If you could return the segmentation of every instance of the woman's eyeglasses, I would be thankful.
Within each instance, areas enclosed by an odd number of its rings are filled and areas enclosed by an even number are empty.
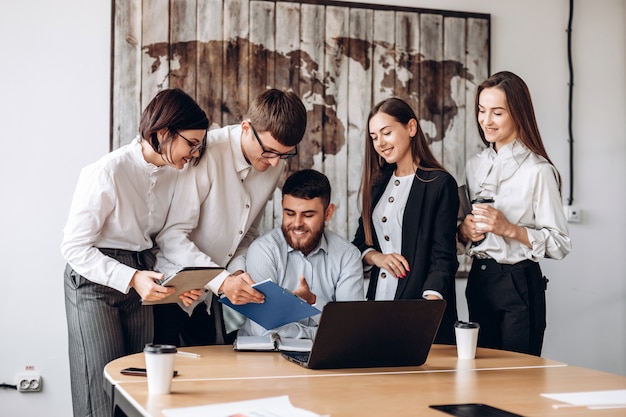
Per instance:
[[[187,142],[190,147],[189,155],[190,154],[191,155],[199,151],[200,151],[201,154],[206,146],[206,133],[205,135],[201,141],[197,143],[190,140],[185,137],[177,131],[176,134],[182,138]]]

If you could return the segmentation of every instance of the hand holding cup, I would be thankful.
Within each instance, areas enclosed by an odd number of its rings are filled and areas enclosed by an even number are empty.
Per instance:
[[[485,219],[486,217],[479,213],[485,213],[484,209],[477,207],[477,204],[485,204],[489,205],[493,207],[494,199],[490,197],[478,197],[472,201],[472,213],[476,220]],[[479,231],[487,227],[487,224],[478,221],[475,225]]]

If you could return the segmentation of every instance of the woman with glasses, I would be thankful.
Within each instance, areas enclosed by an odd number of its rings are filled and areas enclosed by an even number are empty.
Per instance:
[[[182,345],[228,344],[235,338],[236,331],[244,320],[232,310],[224,307],[224,321],[220,302],[216,302],[218,295],[224,294],[234,303],[261,302],[264,296],[250,286],[255,283],[245,270],[245,253],[249,245],[259,234],[259,227],[266,204],[273,195],[286,164],[284,160],[295,156],[306,129],[307,114],[305,106],[296,94],[275,89],[268,89],[257,96],[250,106],[242,123],[208,131],[206,155],[197,167],[184,173],[177,187],[171,211],[162,233],[156,236],[160,251],[156,268],[169,277],[184,267],[203,266],[220,266],[227,269],[206,285],[213,295],[200,289],[184,294],[181,304],[160,305],[155,307],[155,342]]]
[[[457,318],[455,284],[455,275],[458,265],[456,253],[456,225],[459,202],[456,181],[433,156],[414,112],[408,104],[399,98],[389,98],[379,103],[371,110],[368,120],[362,180],[361,184],[362,214],[353,243],[361,250],[364,265],[372,270],[366,297],[370,300],[430,299],[446,299],[447,305],[435,342],[453,344],[455,340],[453,326]]]
[[[64,279],[66,313],[68,326],[71,384],[74,416],[109,416],[111,412],[102,383],[105,364],[116,358],[141,351],[145,345],[153,341],[153,312],[151,306],[142,306],[141,300],[156,301],[168,296],[174,289],[161,286],[154,282],[164,276],[154,271],[155,255],[154,238],[164,225],[180,170],[194,158],[197,162],[203,153],[208,120],[204,112],[193,99],[181,90],[171,89],[159,92],[143,111],[139,126],[140,135],[129,144],[117,149],[82,170],[74,195],[62,243],[62,253],[67,262]]]

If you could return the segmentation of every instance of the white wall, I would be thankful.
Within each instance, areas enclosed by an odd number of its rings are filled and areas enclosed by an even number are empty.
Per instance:
[[[3,287],[0,293],[0,382],[14,383],[13,377],[26,365],[34,365],[44,376],[44,391],[37,394],[22,394],[12,390],[0,390],[0,417],[22,415],[69,416],[71,411],[62,279],[64,264],[59,248],[62,230],[80,167],[108,152],[110,64],[110,3],[105,1],[61,0],[35,0],[0,3],[0,77],[5,85],[0,96],[3,159],[0,165],[2,200],[0,207],[0,255]],[[573,35],[575,74],[574,134],[575,138],[575,205],[583,210],[583,223],[570,225],[574,250],[564,261],[545,261],[541,264],[550,281],[548,293],[548,327],[543,356],[577,365],[626,375],[626,255],[625,225],[626,191],[626,4],[621,0],[577,0]],[[548,151],[564,178],[564,198],[569,196],[567,113],[568,74],[566,48],[568,1],[527,0],[523,2],[476,0],[393,0],[394,5],[487,13],[492,15],[491,49],[492,71],[511,70],[525,78],[533,94],[537,115]]]
[[[60,243],[73,191],[81,167],[109,151],[110,42],[110,2],[74,0],[31,0],[25,1],[1,1],[0,6],[0,76],[3,85],[0,94],[0,117],[2,152],[0,167],[1,194],[0,215],[0,265],[2,286],[0,292],[0,382],[15,383],[14,376],[27,365],[34,365],[43,376],[43,392],[25,394],[12,390],[0,390],[0,417],[47,415],[53,417],[71,416],[70,387],[63,286],[64,261],[60,253]]]

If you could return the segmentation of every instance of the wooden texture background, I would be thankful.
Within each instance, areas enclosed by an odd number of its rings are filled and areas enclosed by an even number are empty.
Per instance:
[[[474,119],[473,102],[475,87],[489,75],[490,15],[324,1],[185,0],[113,0],[112,149],[127,143],[136,135],[141,111],[157,92],[164,88],[179,87],[192,95],[205,110],[214,126],[240,123],[250,101],[267,87],[292,90],[302,98],[308,110],[307,131],[296,158],[289,161],[289,172],[304,168],[317,168],[329,177],[337,210],[328,227],[351,241],[360,213],[358,198],[368,112],[374,104],[389,96],[400,96],[412,105],[436,155],[461,184],[466,160],[482,148]],[[266,209],[263,232],[281,223],[280,194],[278,189]]]

